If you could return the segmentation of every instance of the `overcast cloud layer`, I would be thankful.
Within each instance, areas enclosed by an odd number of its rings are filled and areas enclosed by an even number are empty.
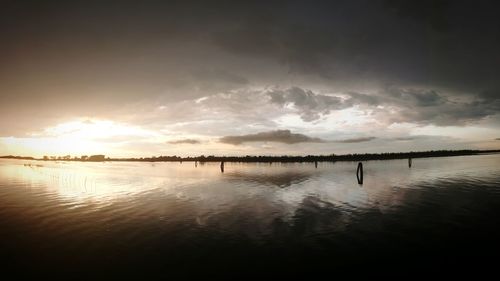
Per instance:
[[[190,146],[188,153],[318,153],[409,150],[447,148],[497,148],[500,134],[500,51],[500,20],[497,1],[393,1],[389,0],[351,1],[201,1],[0,1],[0,154],[11,152],[7,138],[55,137],[47,134],[47,129],[76,120],[109,120],[118,124],[135,128],[132,133],[93,139],[136,154],[185,153],[177,150]]]

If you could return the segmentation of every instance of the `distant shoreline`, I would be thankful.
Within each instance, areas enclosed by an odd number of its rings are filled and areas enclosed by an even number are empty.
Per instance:
[[[192,157],[164,156],[141,158],[105,158],[103,154],[98,160],[89,160],[87,156],[80,158],[59,157],[49,158],[38,158],[22,156],[15,156],[11,155],[5,156],[0,156],[0,159],[13,159],[24,160],[47,161],[64,161],[87,162],[195,162],[259,162],[263,163],[282,162],[326,162],[349,161],[389,160],[416,158],[445,157],[475,155],[500,153],[500,150],[439,150],[437,151],[407,152],[391,153],[367,153],[363,154],[327,155],[288,156],[202,156]]]

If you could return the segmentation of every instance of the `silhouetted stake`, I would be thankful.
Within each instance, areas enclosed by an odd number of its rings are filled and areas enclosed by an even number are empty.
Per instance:
[[[410,169],[412,165],[412,158],[409,158],[408,161],[408,165]]]
[[[196,160],[195,163],[195,167],[199,166],[198,165]]]
[[[358,182],[358,184],[363,184],[363,166],[361,162],[359,162],[358,165],[356,174]]]
[[[318,162],[316,160],[315,162],[315,168],[319,167],[318,166]]]
[[[224,171],[224,162],[222,161],[220,165],[221,172],[223,173]]]

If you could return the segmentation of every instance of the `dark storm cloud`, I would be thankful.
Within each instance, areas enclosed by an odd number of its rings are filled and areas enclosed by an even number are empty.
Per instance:
[[[484,103],[489,104],[490,107],[495,107],[500,110],[500,88],[498,89],[491,89],[483,91],[479,93],[475,96],[477,100],[478,100]]]
[[[319,94],[310,90],[294,87],[283,90],[273,90],[265,92],[270,98],[271,103],[283,108],[291,107],[307,122],[318,120],[322,115],[326,115],[332,111],[346,109],[355,106],[364,106],[374,111],[379,120],[387,122],[388,124],[404,122],[415,123],[426,125],[431,124],[445,126],[462,126],[496,114],[500,111],[500,100],[482,99],[473,96],[467,101],[455,100],[449,96],[432,89],[402,88],[388,86],[379,91],[371,94],[366,94],[354,92],[349,92],[342,94],[343,98],[339,96]]]
[[[280,90],[270,91],[268,94],[271,99],[270,102],[283,107],[289,105],[291,105],[299,111],[301,116],[304,121],[310,121],[318,119],[321,114],[328,114],[332,110],[345,108],[344,107],[341,99],[339,97],[316,94],[309,90],[305,90],[298,87],[293,87],[286,90]]]
[[[393,139],[393,140],[398,141],[411,141],[417,139],[417,138],[413,136],[408,136],[410,137],[398,137]]]
[[[477,93],[499,85],[495,75],[500,61],[500,56],[496,50],[500,45],[499,29],[500,21],[496,14],[497,3],[490,1],[351,1],[317,2],[313,1],[308,4],[292,2],[273,12],[272,6],[264,12],[242,15],[242,20],[219,32],[214,32],[215,42],[226,50],[241,55],[274,59],[288,66],[292,72],[310,75],[318,75],[337,80],[374,80],[384,82],[412,84],[422,84],[433,87],[447,87],[459,91],[469,91]]]
[[[36,35],[29,40],[44,51],[55,51],[58,46],[64,54],[78,44],[80,55],[106,54],[106,51],[131,52],[138,49],[143,54],[159,55],[153,46],[183,45],[188,41],[205,37],[223,49],[242,56],[261,57],[280,62],[290,67],[291,71],[318,74],[335,79],[347,77],[354,79],[353,75],[363,78],[389,79],[395,82],[402,80],[424,83],[475,85],[480,81],[491,81],[495,76],[490,71],[495,70],[499,59],[496,51],[500,41],[498,35],[499,22],[494,1],[391,1],[375,0],[371,1],[313,1],[309,2],[291,1],[251,1],[246,3],[226,1],[82,1],[7,2],[3,7],[4,31],[11,41],[2,48],[11,52],[19,47],[28,36]],[[208,42],[201,42],[200,49],[204,48]],[[482,87],[489,88],[487,83],[482,83]]]
[[[409,122],[425,124],[431,124],[443,126],[462,126],[472,122],[478,121],[486,117],[497,114],[500,110],[500,99],[490,100],[480,99],[473,97],[469,100],[465,101],[452,99],[452,96],[447,96],[434,90],[420,89],[408,89],[388,87],[380,93],[386,105],[392,105],[399,108],[398,113],[391,115],[392,122]]]
[[[178,140],[171,141],[167,142],[170,144],[198,144],[202,143],[198,140],[194,139],[182,139]]]
[[[154,106],[245,89],[261,88],[271,85],[282,86],[288,90],[267,91],[272,103],[282,108],[293,106],[304,121],[314,121],[335,110],[358,106],[374,108],[374,117],[383,121],[443,125],[462,125],[500,113],[500,83],[498,77],[500,62],[500,20],[497,1],[416,1],[368,0],[346,1],[48,1],[1,1],[0,12],[0,130],[2,135],[16,135],[78,116],[117,118],[117,112],[126,107],[135,108],[137,104]],[[311,92],[311,85],[341,95]]]
[[[218,69],[197,69],[192,72],[194,77],[194,78],[203,80],[214,81],[220,81],[226,83],[243,85],[248,83],[248,80],[245,78],[240,76],[233,73],[230,73],[226,71]]]
[[[417,107],[437,106],[445,104],[448,101],[443,96],[439,95],[436,91],[432,90],[412,89],[402,89],[390,87],[384,93],[388,95],[393,98],[399,103]]]
[[[358,104],[375,106],[380,104],[382,102],[380,97],[378,97],[374,95],[369,95],[360,93],[352,92],[348,92],[347,94],[350,98],[344,102],[352,106],[353,105],[358,105]]]
[[[373,140],[377,138],[375,137],[362,137],[358,138],[354,138],[339,140],[333,142],[340,143],[353,143],[368,142]]]
[[[263,132],[252,134],[236,136],[227,136],[220,138],[219,142],[228,144],[239,145],[246,142],[278,142],[280,143],[291,144],[309,142],[317,143],[324,142],[324,140],[317,138],[311,137],[301,134],[293,133],[289,130],[274,130],[276,131]]]
[[[438,31],[445,31],[449,28],[448,23],[449,19],[448,16],[448,12],[450,8],[450,1],[446,0],[432,0],[410,1],[405,1],[390,0],[386,1],[387,7],[394,11],[399,16],[421,22]]]

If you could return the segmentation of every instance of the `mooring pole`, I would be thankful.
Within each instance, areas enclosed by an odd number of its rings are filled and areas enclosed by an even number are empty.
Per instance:
[[[318,162],[316,160],[315,162],[315,168],[319,167],[318,166]]]
[[[224,171],[224,163],[225,162],[221,161],[220,167],[222,174]]]
[[[411,156],[408,160],[408,165],[410,169],[412,165],[412,159]]]
[[[361,162],[359,162],[358,165],[356,174],[358,182],[358,184],[363,184],[363,166]]]

